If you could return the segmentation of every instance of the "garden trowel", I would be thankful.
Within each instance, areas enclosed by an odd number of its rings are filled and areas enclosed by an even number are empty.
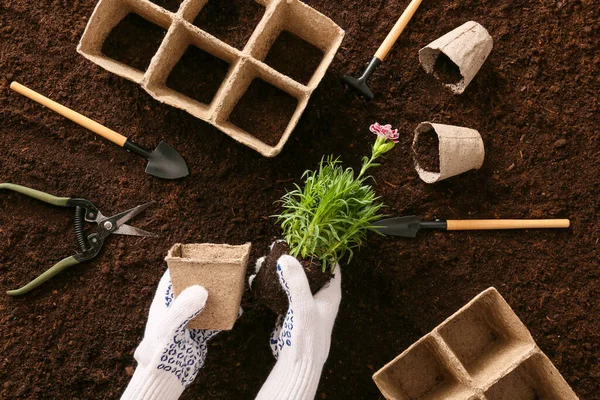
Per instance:
[[[356,78],[350,76],[346,76],[342,79],[343,83],[356,92],[367,99],[372,100],[374,95],[367,83],[369,79],[384,60],[414,14],[423,0],[412,0],[385,39],[373,57],[360,77]]]
[[[451,230],[495,230],[518,229],[562,228],[568,228],[571,222],[567,219],[507,219],[473,220],[448,220],[420,221],[418,217],[414,216],[401,217],[391,218],[378,221],[373,224],[380,233],[391,236],[416,237],[417,233],[422,229]]]
[[[154,151],[150,151],[142,147],[120,134],[60,104],[55,102],[16,82],[12,82],[10,86],[13,90],[45,106],[63,116],[101,136],[122,147],[129,151],[133,152],[148,159],[148,163],[146,169],[146,173],[164,179],[175,179],[182,178],[189,175],[189,170],[184,160],[178,152],[166,143],[161,142]]]

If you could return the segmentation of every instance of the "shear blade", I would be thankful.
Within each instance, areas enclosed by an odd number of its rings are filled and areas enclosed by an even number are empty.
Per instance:
[[[153,237],[157,237],[158,235],[126,224],[122,224],[119,228],[112,232],[113,234],[128,235],[132,236]]]
[[[117,227],[120,227],[128,221],[132,219],[151,205],[155,202],[151,202],[140,205],[111,217],[114,221],[116,219],[115,223]]]

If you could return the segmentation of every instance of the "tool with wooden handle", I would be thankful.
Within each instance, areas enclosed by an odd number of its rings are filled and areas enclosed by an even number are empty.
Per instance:
[[[182,178],[190,174],[185,162],[179,153],[166,143],[161,142],[154,151],[150,151],[142,147],[120,134],[48,98],[16,82],[12,82],[10,88],[15,91],[48,108],[95,133],[124,148],[129,151],[136,153],[148,159],[148,163],[146,169],[146,173],[165,179],[175,179]]]
[[[415,216],[408,216],[404,217],[391,218],[377,221],[374,225],[380,233],[392,236],[415,237],[420,229],[432,229],[453,231],[460,230],[495,230],[520,229],[570,228],[570,221],[567,219],[502,219],[480,220],[447,220],[421,221]]]
[[[347,76],[343,77],[343,82],[358,93],[370,100],[375,96],[366,83],[368,80],[382,63],[393,46],[420,5],[423,0],[412,0],[385,39],[369,63],[362,75],[358,78]]]

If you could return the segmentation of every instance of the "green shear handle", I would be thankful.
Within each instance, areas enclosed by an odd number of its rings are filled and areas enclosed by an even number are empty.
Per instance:
[[[24,286],[18,289],[12,290],[8,290],[6,293],[11,296],[18,296],[23,295],[36,288],[42,284],[62,271],[69,267],[80,263],[75,256],[71,256],[62,260],[30,282]]]
[[[67,197],[59,197],[37,190],[16,184],[8,183],[0,183],[0,189],[4,189],[14,191],[53,205],[63,207],[76,207],[79,213],[84,210],[91,210],[90,216],[96,217],[98,212],[95,206],[90,202],[84,199],[74,199]],[[67,268],[80,263],[94,256],[98,252],[86,249],[85,242],[82,247],[81,243],[82,252],[64,259],[60,261],[33,280],[19,289],[6,291],[9,296],[19,296],[29,292]],[[82,222],[76,221],[76,234],[83,238]],[[82,233],[77,234],[78,230]]]
[[[70,198],[66,197],[58,197],[33,189],[19,185],[8,183],[0,183],[0,189],[11,190],[28,196],[50,204],[57,206],[67,207]]]
[[[152,237],[156,235],[138,228],[125,224],[127,222],[152,204],[152,202],[140,205],[110,217],[105,217],[93,203],[86,199],[80,198],[58,197],[33,189],[19,185],[8,183],[0,183],[0,188],[17,192],[47,203],[57,206],[75,208],[74,224],[75,230],[75,238],[80,249],[79,253],[63,259],[29,283],[19,289],[6,291],[8,295],[15,296],[24,295],[67,268],[91,259],[98,255],[106,238],[112,234],[145,237]],[[86,236],[84,226],[85,222],[97,223],[96,231]]]

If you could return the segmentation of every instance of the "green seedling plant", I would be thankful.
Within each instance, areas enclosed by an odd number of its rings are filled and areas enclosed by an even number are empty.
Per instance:
[[[279,201],[282,205],[282,213],[275,216],[281,225],[284,238],[289,245],[290,255],[304,259],[316,259],[320,261],[324,273],[329,268],[332,272],[339,261],[345,257],[350,261],[353,256],[353,250],[363,244],[369,231],[378,232],[372,224],[383,217],[379,212],[383,206],[369,182],[372,177],[366,173],[371,168],[379,165],[375,161],[393,148],[398,141],[398,129],[392,129],[391,125],[382,125],[375,123],[369,129],[377,135],[370,157],[363,157],[361,169],[357,176],[352,168],[344,168],[340,160],[331,156],[322,159],[317,171],[308,170],[303,174],[304,188],[296,185],[295,189],[286,193]]]

